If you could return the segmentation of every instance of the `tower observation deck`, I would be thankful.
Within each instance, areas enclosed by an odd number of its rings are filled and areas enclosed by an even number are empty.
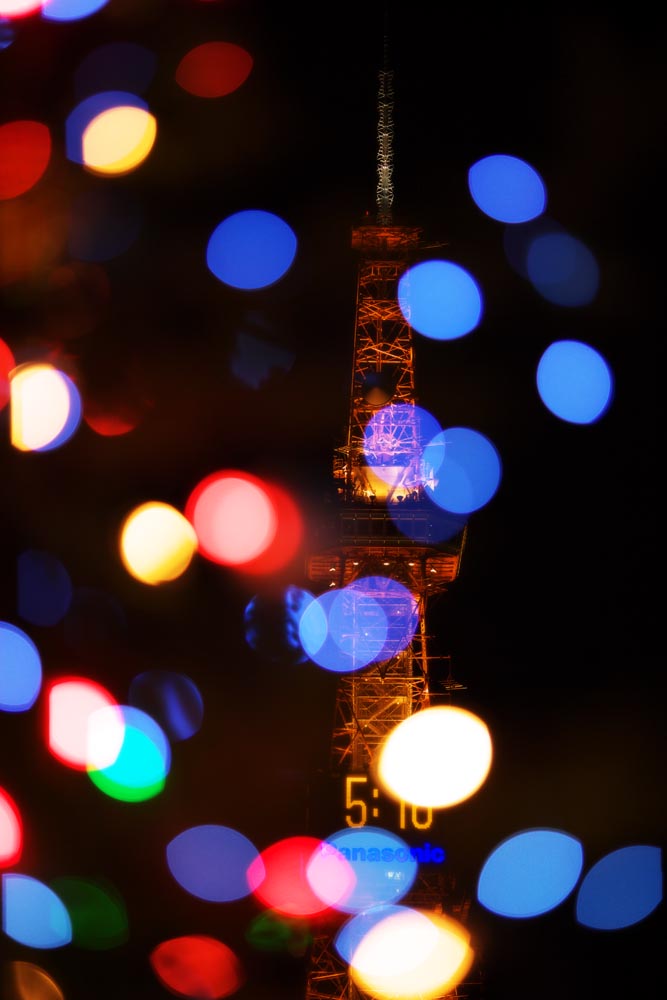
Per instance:
[[[382,587],[382,581],[399,581],[415,597],[419,622],[408,645],[387,660],[338,676],[330,759],[331,777],[340,786],[341,826],[362,826],[379,814],[374,805],[374,766],[379,749],[396,724],[431,704],[430,681],[433,658],[429,656],[426,613],[429,599],[457,579],[465,546],[466,527],[452,518],[448,530],[442,531],[445,514],[436,509],[412,475],[410,456],[418,454],[419,421],[403,420],[400,427],[384,427],[396,453],[388,457],[393,475],[380,477],[364,455],[364,432],[369,420],[389,403],[416,407],[413,331],[398,305],[398,283],[425,247],[421,228],[393,223],[393,73],[388,67],[386,36],[383,68],[379,74],[377,215],[352,229],[351,245],[358,259],[354,339],[347,435],[332,457],[335,498],[323,513],[305,571],[316,593],[372,578],[374,587]],[[305,1000],[356,1000],[367,996],[354,982],[329,933],[316,934],[310,949]],[[471,901],[457,890],[455,877],[446,865],[419,866],[418,877],[402,903],[449,915],[465,925]],[[401,837],[410,837],[409,829],[426,838],[433,819],[431,810],[402,808],[397,831]],[[443,686],[446,698],[462,687],[453,681],[450,670]],[[459,997],[472,995],[467,983],[442,996]],[[400,519],[394,516],[400,504]]]

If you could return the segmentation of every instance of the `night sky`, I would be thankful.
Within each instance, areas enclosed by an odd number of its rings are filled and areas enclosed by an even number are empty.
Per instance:
[[[161,940],[189,933],[212,934],[236,950],[248,973],[238,1000],[297,1000],[304,995],[307,957],[254,950],[245,933],[261,908],[251,899],[216,905],[192,898],[170,877],[165,845],[186,827],[215,822],[240,830],[261,850],[282,836],[327,834],[343,823],[343,802],[315,793],[328,766],[336,679],[310,662],[279,666],[251,650],[244,637],[243,612],[252,596],[278,581],[308,587],[304,564],[329,492],[333,449],[345,436],[352,357],[357,262],[350,244],[352,228],[375,213],[377,77],[382,61],[384,3],[340,3],[326,8],[235,0],[113,0],[81,22],[55,24],[34,16],[16,24],[14,41],[0,53],[0,123],[26,117],[50,126],[54,150],[45,176],[22,200],[55,232],[77,194],[110,184],[142,207],[142,231],[125,253],[96,268],[73,263],[63,239],[29,273],[11,278],[10,202],[0,202],[0,334],[19,362],[50,358],[74,375],[85,400],[125,400],[139,420],[129,434],[103,438],[83,421],[73,438],[53,453],[22,453],[10,445],[8,410],[0,411],[0,618],[26,630],[40,650],[46,680],[70,673],[92,676],[124,702],[133,676],[155,667],[192,677],[204,698],[204,722],[194,737],[174,745],[165,792],[143,803],[119,803],[49,756],[42,737],[43,705],[0,718],[0,782],[21,806],[26,840],[19,870],[47,881],[65,874],[108,878],[128,906],[129,940],[114,951],[31,950],[2,935],[1,961],[35,961],[51,974],[68,1000],[165,997],[146,957]],[[448,851],[448,863],[472,888],[485,857],[502,838],[540,825],[570,833],[582,841],[586,868],[617,847],[664,844],[665,689],[658,631],[660,582],[657,470],[661,427],[656,334],[664,320],[657,274],[662,235],[656,218],[664,169],[665,35],[652,15],[589,15],[557,6],[524,15],[419,2],[389,5],[389,63],[395,74],[394,222],[423,227],[429,255],[455,260],[475,275],[484,294],[484,319],[471,334],[445,344],[415,335],[417,400],[446,426],[472,426],[494,441],[504,465],[501,486],[489,505],[472,515],[458,579],[428,607],[432,655],[451,656],[453,675],[465,687],[455,702],[483,716],[494,738],[494,762],[488,781],[470,801],[438,815],[434,836]],[[282,484],[299,504],[307,527],[302,549],[278,580],[255,579],[196,557],[181,579],[150,588],[129,576],[118,555],[118,531],[127,512],[148,499],[182,508],[201,478],[223,468],[241,469]],[[486,1000],[657,996],[664,987],[664,903],[637,926],[606,933],[576,925],[572,896],[556,910],[530,921],[510,921],[473,906],[470,925],[482,958]],[[480,158],[499,151],[521,157],[539,171],[548,192],[547,215],[588,246],[599,266],[599,289],[590,304],[565,308],[546,300],[507,260],[505,226],[481,213],[467,190],[467,169]],[[76,103],[76,69],[96,46],[131,41],[155,54],[155,73],[143,96],[159,124],[156,145],[142,166],[121,178],[99,179],[65,156],[64,121]],[[299,241],[295,263],[281,282],[253,293],[225,286],[205,266],[206,241],[220,220],[247,207],[265,209],[288,221]],[[535,367],[548,344],[577,338],[599,349],[615,374],[615,399],[599,422],[583,427],[560,421],[543,406],[535,386]],[[21,620],[17,610],[16,564],[25,549],[49,551],[64,564],[74,585],[105,595],[107,614],[74,646],[66,622],[41,627]],[[190,47],[213,40],[237,43],[253,56],[253,70],[240,89],[221,99],[199,99],[176,85],[174,69]],[[233,374],[240,334],[261,340],[285,360],[255,386]]]

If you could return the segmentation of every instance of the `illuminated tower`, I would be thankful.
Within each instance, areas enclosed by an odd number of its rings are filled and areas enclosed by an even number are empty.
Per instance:
[[[359,257],[353,356],[346,441],[335,451],[333,469],[337,497],[322,520],[317,552],[308,558],[307,574],[317,594],[365,579],[399,581],[415,597],[419,623],[409,643],[388,659],[340,675],[337,686],[331,757],[332,777],[339,796],[341,827],[375,825],[394,830],[403,838],[424,841],[434,834],[432,810],[386,801],[373,778],[375,756],[387,736],[404,718],[432,704],[429,686],[432,662],[427,648],[426,613],[428,599],[457,579],[467,530],[452,518],[447,532],[442,530],[445,518],[412,482],[410,456],[418,455],[420,429],[415,391],[413,332],[398,304],[398,281],[424,249],[421,229],[393,223],[393,79],[385,36],[383,69],[379,72],[377,217],[352,229],[352,247]],[[334,948],[331,936],[322,933],[312,941],[305,1000],[347,1000],[363,997]],[[457,893],[455,881],[447,866],[420,866],[418,878],[402,902],[448,914],[465,924],[471,901]],[[387,404],[400,404],[401,420],[395,426],[385,420],[382,434],[389,442],[385,462],[393,474],[382,478],[368,462],[363,433],[370,419]],[[446,670],[441,692],[447,697],[460,687]],[[450,996],[469,995],[460,985]],[[400,520],[394,517],[400,502]]]

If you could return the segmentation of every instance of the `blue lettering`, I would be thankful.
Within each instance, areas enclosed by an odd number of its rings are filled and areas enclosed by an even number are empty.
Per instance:
[[[355,862],[382,862],[386,864],[394,862],[403,863],[414,860],[420,863],[443,863],[447,854],[442,847],[432,846],[427,842],[423,845],[396,849],[372,847],[334,847],[324,844],[321,849],[323,854],[338,854],[348,861]]]

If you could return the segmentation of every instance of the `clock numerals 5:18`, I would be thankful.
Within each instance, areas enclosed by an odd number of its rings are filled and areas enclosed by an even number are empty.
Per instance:
[[[367,800],[367,794],[368,776],[350,774],[345,777],[345,822],[348,827],[362,827],[375,820],[380,825],[386,824],[387,816],[380,817],[379,798],[379,790],[373,786],[371,793],[371,805]],[[398,804],[398,825],[401,830],[410,829],[425,830],[431,828],[433,821],[432,808],[412,805],[401,800],[383,804],[384,811]]]

